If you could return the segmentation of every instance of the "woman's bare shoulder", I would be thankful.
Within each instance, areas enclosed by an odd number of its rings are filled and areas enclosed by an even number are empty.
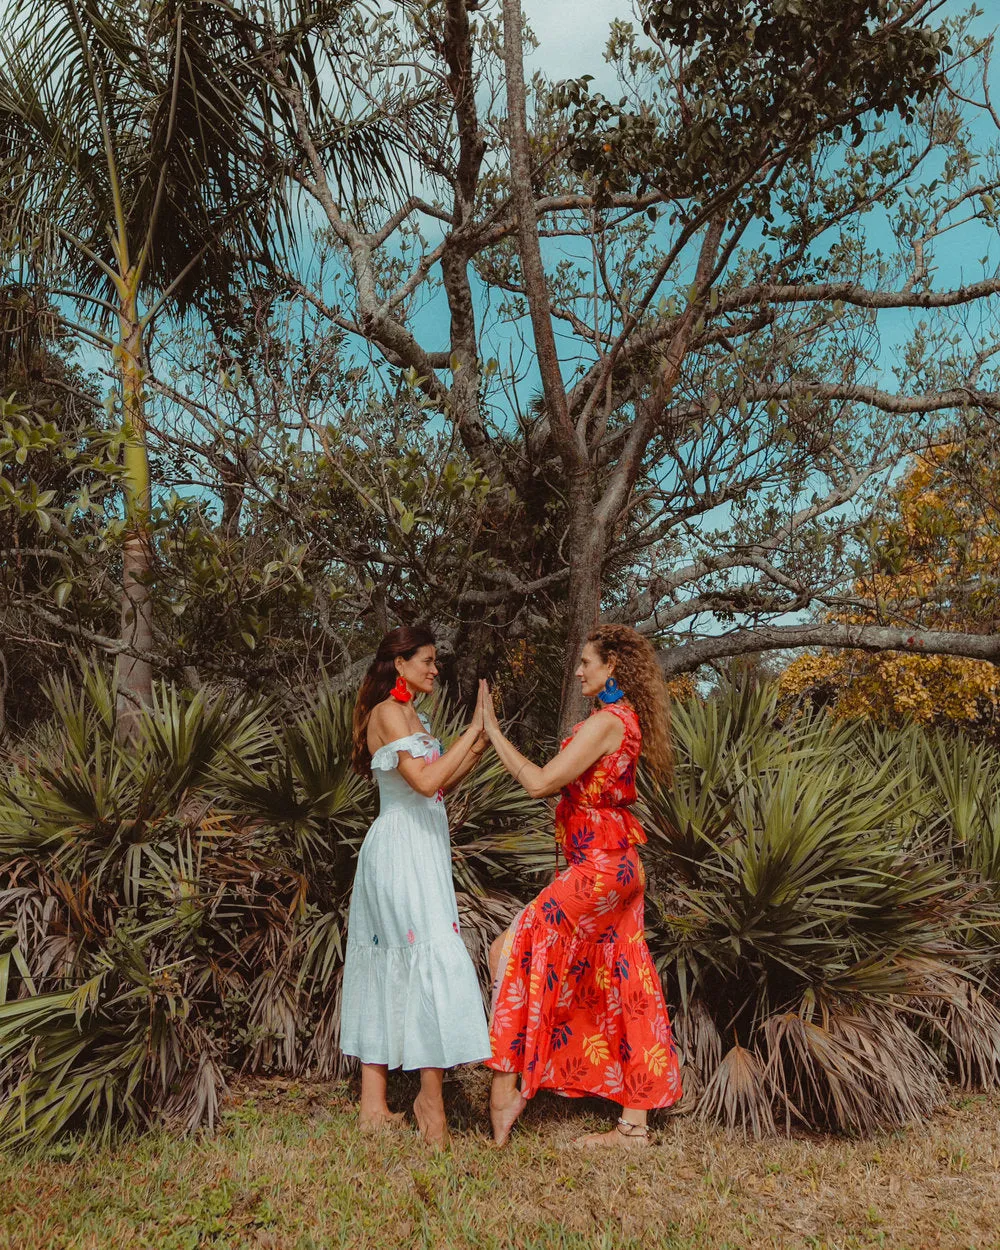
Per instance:
[[[373,707],[368,725],[369,739],[376,738],[380,746],[417,732],[411,723],[405,707],[390,696]]]
[[[603,742],[619,744],[624,734],[624,724],[620,715],[610,707],[600,707],[583,724],[593,726],[594,737],[600,737]]]

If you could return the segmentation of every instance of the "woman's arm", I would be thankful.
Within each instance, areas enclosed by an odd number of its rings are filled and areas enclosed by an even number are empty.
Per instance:
[[[397,768],[410,787],[426,797],[432,796],[452,783],[455,774],[466,762],[482,729],[482,707],[478,704],[471,723],[449,749],[431,764],[421,757],[415,758],[405,751],[399,753]],[[413,729],[404,709],[400,706],[381,705],[377,722],[373,729],[379,741],[376,748],[425,731]],[[475,763],[473,758],[467,767]]]
[[[448,783],[442,787],[445,794],[451,793],[458,785],[478,764],[489,745],[489,741],[484,732],[480,733],[464,760],[458,767]]]
[[[621,721],[611,713],[598,714],[587,719],[562,751],[541,768],[523,756],[501,732],[488,690],[483,682],[485,694],[484,715],[486,731],[504,766],[531,797],[544,797],[556,793],[577,778],[601,757],[619,749],[624,735],[624,728]]]

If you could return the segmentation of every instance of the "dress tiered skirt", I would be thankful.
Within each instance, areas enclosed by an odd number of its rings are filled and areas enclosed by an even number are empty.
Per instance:
[[[481,1060],[491,1053],[480,983],[460,932],[452,874],[448,824],[443,802],[417,795],[395,774],[396,789],[371,827],[360,851],[350,911],[343,983],[340,1042],[342,1051],[365,1062],[403,1069],[444,1068]]]
[[[539,1089],[552,1089],[570,1096],[598,1095],[629,1107],[649,1109],[670,1106],[682,1096],[680,1072],[662,989],[644,935],[644,873],[635,844],[628,839],[633,818],[625,811],[576,808],[564,798],[557,818],[570,866],[523,911],[509,933],[494,994],[490,1033],[493,1054],[487,1065],[498,1071],[521,1073],[521,1092],[530,1099]]]

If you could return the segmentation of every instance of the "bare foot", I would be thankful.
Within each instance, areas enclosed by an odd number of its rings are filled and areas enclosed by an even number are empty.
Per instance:
[[[517,1120],[527,1105],[527,1101],[519,1091],[515,1090],[507,1101],[497,1102],[491,1093],[490,1106],[490,1115],[495,1145],[500,1146],[505,1145]]]
[[[373,1134],[387,1129],[403,1127],[405,1117],[403,1112],[393,1113],[387,1111],[373,1114],[359,1114],[358,1124],[359,1132]]]
[[[641,1125],[624,1124],[620,1123],[607,1132],[587,1134],[573,1140],[572,1145],[587,1148],[617,1147],[629,1150],[641,1150],[649,1148],[651,1144],[646,1127]]]
[[[423,1095],[418,1093],[413,1105],[413,1110],[419,1132],[426,1143],[436,1151],[444,1151],[450,1143],[450,1136],[443,1108],[439,1105],[428,1105],[423,1099]]]

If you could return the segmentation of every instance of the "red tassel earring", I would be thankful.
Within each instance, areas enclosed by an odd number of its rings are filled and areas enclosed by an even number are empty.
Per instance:
[[[392,698],[401,703],[406,703],[412,700],[412,695],[403,676],[399,675],[395,685],[390,692]]]

